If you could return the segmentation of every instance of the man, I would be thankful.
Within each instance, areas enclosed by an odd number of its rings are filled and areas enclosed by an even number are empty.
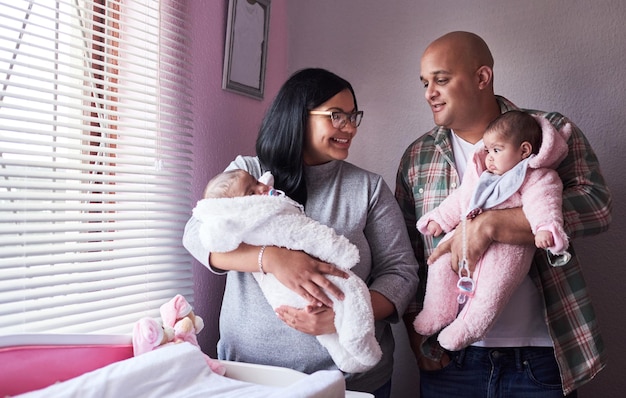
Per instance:
[[[414,227],[418,218],[439,205],[450,192],[460,186],[467,161],[482,139],[486,126],[501,113],[518,108],[508,100],[493,93],[493,58],[487,45],[478,35],[466,32],[451,32],[437,39],[428,46],[421,59],[421,79],[425,88],[425,95],[437,126],[411,144],[402,157],[397,174],[396,197],[403,211],[406,223],[420,267],[420,287],[415,305],[406,312],[405,321],[410,341],[420,369],[421,397],[549,397],[576,396],[576,389],[594,377],[605,365],[604,346],[574,249],[570,247],[572,258],[565,267],[552,267],[544,250],[538,250],[526,280],[515,292],[494,326],[482,340],[457,352],[446,352],[437,344],[436,336],[418,336],[412,325],[423,299],[427,266],[444,253],[450,252],[456,268],[464,252],[470,271],[492,241],[514,244],[534,244],[531,229],[520,208],[486,211],[466,223],[466,234],[457,233],[446,243],[436,247],[439,239],[421,236]],[[595,154],[580,129],[573,124],[568,156],[556,169],[564,183],[563,206],[565,229],[570,239],[597,234],[608,229],[611,219],[612,202]],[[545,117],[559,130],[569,119],[560,114],[526,110]],[[502,272],[506,272],[507,264],[502,264]]]

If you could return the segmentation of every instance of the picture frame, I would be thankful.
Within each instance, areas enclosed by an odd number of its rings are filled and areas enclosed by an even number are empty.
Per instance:
[[[267,57],[270,11],[270,0],[229,0],[222,87],[225,90],[262,100],[264,96],[265,77]]]

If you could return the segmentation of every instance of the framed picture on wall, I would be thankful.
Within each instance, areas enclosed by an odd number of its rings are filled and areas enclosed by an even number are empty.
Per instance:
[[[270,10],[270,0],[229,0],[228,16],[226,37],[222,89],[259,99],[263,99],[265,79]]]

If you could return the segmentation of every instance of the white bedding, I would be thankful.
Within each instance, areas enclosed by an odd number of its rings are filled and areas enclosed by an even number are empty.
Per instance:
[[[163,347],[136,357],[121,361],[46,388],[20,395],[19,398],[64,398],[75,397],[85,398],[96,397],[100,398],[141,397],[178,398],[197,397],[228,398],[239,397],[254,398],[258,397],[273,398],[285,397],[302,398],[345,398],[345,381],[341,371],[320,371],[302,378],[287,386],[279,387],[249,383],[222,376],[212,373],[206,363],[202,353],[197,347],[185,342]]]

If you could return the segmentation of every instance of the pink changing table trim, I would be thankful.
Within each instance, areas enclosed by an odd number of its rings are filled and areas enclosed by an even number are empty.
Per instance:
[[[43,388],[60,381],[64,381],[121,360],[133,357],[133,349],[129,336],[54,335],[38,335],[34,334],[21,336],[0,336],[0,397],[11,396]]]

